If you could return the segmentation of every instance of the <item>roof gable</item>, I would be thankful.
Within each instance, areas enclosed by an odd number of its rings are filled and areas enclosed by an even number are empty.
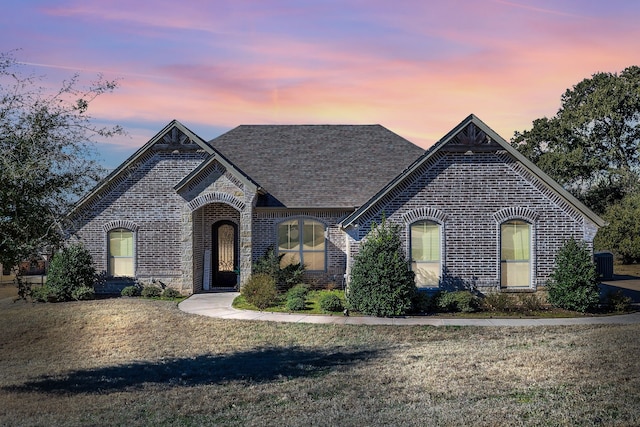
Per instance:
[[[94,188],[76,203],[69,214],[70,215],[76,212],[92,200],[120,183],[124,174],[129,170],[137,167],[141,160],[153,154],[154,150],[203,151],[211,155],[214,151],[213,148],[205,141],[179,122],[178,120],[173,120],[106,177],[99,182]]]
[[[363,204],[386,184],[423,154],[424,150],[380,125],[242,125],[209,142],[214,149],[230,161],[260,186],[262,190],[258,200],[258,206],[298,208],[345,208],[352,209]]]
[[[353,224],[379,201],[411,175],[415,171],[434,157],[437,152],[507,152],[519,162],[531,173],[575,209],[598,226],[602,226],[606,223],[597,215],[567,191],[473,114],[471,114],[455,127],[421,156],[418,160],[383,188],[363,205],[341,222],[341,226],[345,228]]]

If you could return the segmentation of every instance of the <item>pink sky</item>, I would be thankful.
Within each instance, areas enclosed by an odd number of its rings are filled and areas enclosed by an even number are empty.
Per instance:
[[[120,87],[114,94],[102,96],[90,109],[96,121],[122,124],[130,135],[98,145],[107,167],[114,167],[174,118],[208,140],[240,124],[348,123],[352,124],[379,123],[426,149],[472,112],[509,141],[515,131],[529,129],[534,119],[556,114],[563,91],[598,71],[618,72],[631,65],[640,65],[640,2],[615,0],[517,1],[495,0],[408,1],[394,2],[377,0],[287,1],[173,1],[33,0],[10,3],[0,18],[0,52],[20,49],[15,56],[55,84],[76,71],[89,81],[100,71],[109,79],[120,78]]]

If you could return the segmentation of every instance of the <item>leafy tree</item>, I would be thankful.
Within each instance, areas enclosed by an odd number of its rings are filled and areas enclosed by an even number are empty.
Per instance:
[[[94,159],[94,137],[108,137],[124,133],[120,127],[98,127],[92,124],[92,117],[87,113],[90,103],[97,97],[116,88],[116,82],[105,80],[101,77],[87,88],[80,88],[78,74],[63,83],[58,91],[52,94],[38,84],[40,78],[24,73],[22,65],[17,61],[12,53],[0,53],[0,189],[0,263],[10,267],[42,249],[56,247],[62,239],[62,221],[75,199],[93,185],[103,172]]]
[[[640,261],[640,194],[630,194],[619,202],[607,208],[603,218],[608,224],[599,230],[594,241],[594,247],[600,250],[609,250],[613,252],[619,260],[626,264]]]
[[[570,239],[563,244],[556,256],[556,266],[546,287],[548,292],[548,299],[551,304],[564,309],[586,312],[595,308],[599,301],[599,290],[596,270],[592,258],[591,252],[586,246],[586,242]]]
[[[639,188],[640,156],[640,66],[631,66],[619,73],[597,73],[567,90],[561,97],[561,107],[554,117],[536,119],[531,130],[515,133],[511,143],[544,171],[598,213],[603,213],[607,206]]]
[[[348,302],[352,309],[368,315],[383,316],[390,316],[403,315],[411,309],[413,296],[416,291],[414,273],[409,267],[409,263],[404,252],[402,243],[400,238],[398,225],[389,223],[383,218],[382,224],[378,225],[374,223],[372,229],[363,243],[358,254],[355,258],[347,295]]]

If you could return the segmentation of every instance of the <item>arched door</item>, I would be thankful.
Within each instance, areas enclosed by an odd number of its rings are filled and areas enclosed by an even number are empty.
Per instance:
[[[213,224],[212,235],[212,244],[213,248],[212,253],[212,258],[213,287],[233,287],[237,285],[238,253],[238,238],[237,225],[230,221],[220,221]]]

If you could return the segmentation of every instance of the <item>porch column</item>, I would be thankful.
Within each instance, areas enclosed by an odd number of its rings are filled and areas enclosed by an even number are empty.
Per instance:
[[[190,294],[194,292],[194,273],[193,250],[193,214],[189,208],[185,205],[182,210],[181,219],[181,259],[182,281],[181,285],[183,293],[187,293]]]
[[[251,203],[248,203],[245,208],[240,213],[240,225],[239,229],[240,257],[239,263],[240,271],[240,286],[244,285],[251,275],[252,269],[252,208]]]

